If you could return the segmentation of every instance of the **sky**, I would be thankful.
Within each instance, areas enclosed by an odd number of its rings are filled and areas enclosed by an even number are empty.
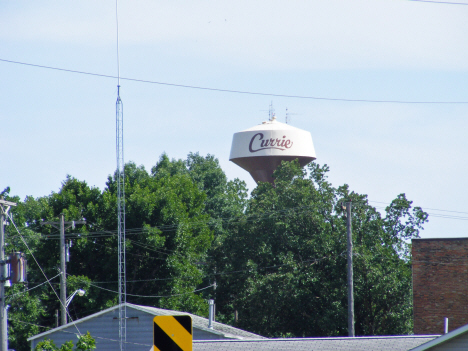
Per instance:
[[[468,237],[468,191],[466,187],[468,139],[468,6],[404,0],[330,0],[168,1],[118,0],[121,89],[124,115],[124,158],[150,170],[164,152],[171,158],[184,159],[192,151],[216,156],[229,179],[241,178],[251,191],[256,185],[248,173],[229,161],[232,134],[267,120],[270,102],[274,106],[278,121],[283,122],[288,108],[291,125],[311,132],[319,163],[330,166],[329,180],[335,187],[347,183],[353,191],[367,195],[372,204],[381,210],[401,192],[431,215],[420,237]],[[11,195],[41,197],[59,190],[64,179],[70,175],[102,190],[108,177],[116,169],[115,114],[117,79],[55,70],[16,63],[10,61],[116,77],[117,73],[116,2],[110,0],[69,2],[44,0],[40,2],[4,1],[0,2],[0,161],[0,189],[11,186]],[[300,97],[287,97],[214,91],[176,86],[168,84]],[[433,103],[368,102],[370,101],[431,102]]]

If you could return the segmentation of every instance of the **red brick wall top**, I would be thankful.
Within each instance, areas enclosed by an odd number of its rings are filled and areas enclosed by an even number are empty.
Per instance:
[[[449,317],[449,331],[453,330],[468,323],[468,238],[452,238],[448,239],[412,239],[413,294],[414,334],[444,334],[444,317]]]

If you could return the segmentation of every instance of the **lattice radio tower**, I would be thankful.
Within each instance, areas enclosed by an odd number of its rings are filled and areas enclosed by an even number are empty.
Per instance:
[[[120,350],[124,351],[126,344],[126,270],[125,247],[125,213],[124,162],[123,126],[123,107],[120,95],[120,74],[119,51],[119,39],[118,16],[118,0],[116,0],[117,45],[117,58],[118,78],[116,108],[116,145],[117,167],[116,171],[117,191],[117,204],[118,238],[118,265],[119,321],[119,336]]]

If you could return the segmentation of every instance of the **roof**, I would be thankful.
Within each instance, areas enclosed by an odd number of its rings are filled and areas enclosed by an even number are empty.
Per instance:
[[[259,351],[287,351],[291,350],[298,351],[370,351],[408,351],[437,337],[437,335],[413,335],[409,336],[390,336],[368,337],[339,337],[317,338],[299,338],[277,339],[247,340],[224,340],[202,341],[193,341],[193,351],[248,351],[252,350]]]
[[[468,332],[468,324],[467,324],[448,333],[438,337],[424,344],[417,347],[410,351],[421,351],[428,350],[436,346],[447,342]]]
[[[217,322],[213,322],[213,329],[208,329],[208,319],[190,313],[164,309],[154,307],[137,305],[126,303],[126,307],[141,311],[155,316],[164,315],[191,315],[193,327],[202,330],[228,338],[239,339],[267,339],[256,334],[224,324]],[[28,342],[48,335],[69,327],[75,324],[79,324],[115,310],[119,307],[117,305],[110,308],[77,320],[67,324],[33,336],[27,339]]]
[[[274,119],[262,122],[261,124],[252,127],[241,131],[242,132],[250,131],[263,130],[291,130],[304,131],[300,129],[291,125],[279,122],[278,122],[275,117]]]
[[[212,325],[213,325],[213,329],[208,329],[208,319],[203,317],[188,313],[146,306],[135,305],[126,303],[127,305],[145,312],[147,312],[156,316],[161,315],[189,315],[192,319],[192,323],[193,327],[214,333],[220,333],[227,337],[247,339],[267,339],[259,335],[240,329],[221,323],[214,321]]]

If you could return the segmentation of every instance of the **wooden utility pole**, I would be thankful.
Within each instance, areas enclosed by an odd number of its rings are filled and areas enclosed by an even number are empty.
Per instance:
[[[346,208],[347,230],[347,273],[348,295],[348,336],[353,337],[355,336],[354,319],[354,300],[353,277],[353,250],[352,231],[351,202],[346,202]]]
[[[0,350],[8,350],[8,333],[7,308],[8,308],[5,304],[5,283],[9,278],[9,273],[7,269],[7,260],[5,260],[5,249],[4,226],[7,214],[11,206],[16,206],[16,203],[7,201],[2,198],[1,196],[0,201],[0,267],[1,265],[0,274]]]
[[[50,225],[60,230],[60,271],[61,275],[60,288],[61,325],[67,324],[67,311],[66,302],[67,298],[66,289],[66,259],[65,234],[65,230],[71,227],[74,229],[76,224],[85,224],[87,221],[72,221],[66,222],[64,219],[64,214],[60,214],[58,222],[54,222],[50,221],[46,222],[41,222],[41,225]]]

